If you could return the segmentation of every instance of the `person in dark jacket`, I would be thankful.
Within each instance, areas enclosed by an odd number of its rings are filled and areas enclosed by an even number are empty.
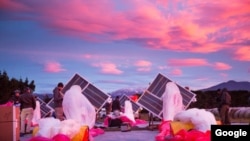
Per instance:
[[[218,112],[219,113],[220,113],[221,105],[222,107],[221,102],[221,97],[222,93],[221,89],[217,89],[216,92],[217,96],[216,94],[216,100],[217,106],[216,104]]]
[[[120,112],[121,111],[121,107],[119,99],[119,96],[116,96],[115,100],[112,102],[112,110],[113,112],[117,110]]]
[[[12,100],[14,106],[20,106],[20,99],[19,101],[20,95],[20,91],[19,90],[15,90],[14,93],[14,94],[11,100]]]
[[[55,117],[61,121],[65,119],[64,117],[62,104],[64,93],[63,95],[62,90],[64,86],[62,82],[60,82],[56,85],[58,86],[53,89],[54,106],[55,113]]]
[[[20,136],[22,136],[27,133],[32,133],[31,127],[31,123],[33,116],[34,110],[36,107],[36,102],[35,98],[31,92],[31,89],[28,87],[26,87],[23,94],[21,95],[20,96],[20,100],[19,98],[20,103],[21,117],[21,127]],[[25,130],[25,121],[27,118],[27,126]]]
[[[221,124],[224,125],[229,125],[231,124],[229,114],[229,110],[231,103],[231,96],[228,92],[226,88],[224,88],[221,93],[219,99],[219,113],[221,120]]]

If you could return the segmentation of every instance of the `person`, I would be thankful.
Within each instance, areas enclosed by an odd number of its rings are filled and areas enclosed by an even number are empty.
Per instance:
[[[121,111],[121,107],[119,99],[119,96],[116,96],[115,100],[112,102],[112,110],[113,112],[118,111],[120,112]]]
[[[15,90],[14,93],[13,98],[12,96],[13,105],[16,106],[20,106],[20,100],[19,102],[20,95],[20,91],[19,90]]]
[[[220,97],[218,99],[219,105],[217,106],[219,106],[218,110],[219,108],[219,113],[221,120],[221,124],[224,125],[230,125],[231,121],[230,123],[229,110],[231,103],[231,97],[227,89],[225,87],[221,92]]]
[[[217,89],[216,92],[217,96],[216,97],[217,107],[218,113],[220,113],[221,105],[220,103],[221,99],[221,89]]]
[[[64,86],[65,85],[61,82],[59,82],[55,88],[53,90],[54,106],[55,113],[55,117],[61,121],[64,120],[64,117],[62,104],[64,93],[63,95],[62,90]]]
[[[24,93],[21,95],[20,96],[20,100],[19,98],[20,103],[21,117],[21,127],[20,136],[22,136],[27,133],[29,134],[32,133],[31,126],[31,122],[33,117],[34,109],[36,108],[36,104],[35,97],[32,95],[31,90],[29,87],[27,87],[24,89]],[[27,126],[25,130],[25,122],[27,118]]]
[[[109,115],[112,109],[112,100],[113,99],[109,98],[106,103],[105,106],[106,116]]]

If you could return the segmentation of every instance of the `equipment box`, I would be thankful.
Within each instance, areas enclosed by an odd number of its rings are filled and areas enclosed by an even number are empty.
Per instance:
[[[19,141],[20,139],[20,130],[19,126],[20,126],[19,118],[20,112],[19,107],[11,106],[1,106],[0,109],[0,129],[2,129],[0,133],[0,141]]]

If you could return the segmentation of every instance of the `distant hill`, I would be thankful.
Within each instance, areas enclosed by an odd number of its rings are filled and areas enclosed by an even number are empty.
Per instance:
[[[221,89],[226,88],[230,91],[244,90],[249,91],[250,91],[250,82],[246,81],[237,82],[233,80],[229,80],[231,81],[221,83],[210,87],[208,88],[197,90],[200,91],[214,91],[218,89]],[[109,93],[112,97],[124,95],[123,94],[130,96],[137,93],[137,94],[141,94],[147,89],[145,88],[139,88],[135,89],[120,89],[113,92]]]
[[[209,87],[209,88],[202,89],[199,91],[214,91],[218,89],[221,89],[226,88],[230,91],[245,90],[250,91],[250,82],[246,81],[237,82],[233,80],[229,80],[231,81],[221,83],[214,86]]]

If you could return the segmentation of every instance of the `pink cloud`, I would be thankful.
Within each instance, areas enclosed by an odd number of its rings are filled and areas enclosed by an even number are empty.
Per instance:
[[[19,10],[24,11],[28,9],[28,8],[25,4],[14,1],[8,0],[1,0],[0,8],[3,9],[5,9],[13,11],[21,11]]]
[[[229,2],[227,0],[213,1],[171,1],[167,0],[149,1],[132,1],[134,0],[121,1],[123,9],[115,1],[85,1],[73,0],[63,3],[59,1],[53,1],[45,0],[41,2],[35,2],[31,0],[19,1],[4,0],[4,4],[0,7],[11,12],[17,12],[17,16],[21,16],[25,15],[31,19],[38,22],[50,31],[54,31],[55,33],[73,36],[94,42],[106,40],[131,40],[139,43],[151,48],[187,52],[208,53],[230,48],[234,48],[235,44],[239,45],[247,42],[250,36],[249,32],[250,28],[246,21],[249,19],[249,0],[233,0]]]
[[[101,68],[101,73],[106,74],[113,74],[118,75],[123,73],[123,71],[119,70],[115,64],[111,63],[100,63],[98,64],[94,64],[93,66]]]
[[[144,60],[140,60],[136,62],[135,63],[134,65],[138,67],[149,67],[153,64],[151,62]]]
[[[243,47],[237,48],[235,53],[234,54],[234,59],[241,61],[250,61],[250,54],[249,56],[250,52],[250,46],[246,47]]]
[[[216,62],[214,65],[214,68],[217,70],[228,70],[232,68],[230,65],[220,62]]]
[[[210,79],[207,77],[200,77],[202,78],[198,78],[194,80],[201,81],[206,81]]]
[[[186,67],[201,66],[206,66],[210,64],[204,59],[190,58],[188,59],[169,59],[167,63],[169,63],[167,64],[171,66]]]
[[[138,66],[137,71],[142,72],[149,72],[151,69],[152,63],[148,61],[144,60],[140,60],[134,63],[134,64],[137,68]]]
[[[168,68],[167,66],[158,66],[159,71],[160,70],[164,70]]]
[[[143,67],[135,69],[139,72],[147,72],[151,71],[151,68],[147,67]]]
[[[56,73],[64,71],[66,71],[66,69],[62,68],[61,64],[57,62],[47,62],[44,67],[44,71],[52,73]]]
[[[170,74],[176,76],[181,76],[182,74],[182,70],[178,69],[175,69],[171,71]]]
[[[89,54],[85,54],[84,53],[83,58],[88,59],[94,58],[93,57],[93,55]]]

